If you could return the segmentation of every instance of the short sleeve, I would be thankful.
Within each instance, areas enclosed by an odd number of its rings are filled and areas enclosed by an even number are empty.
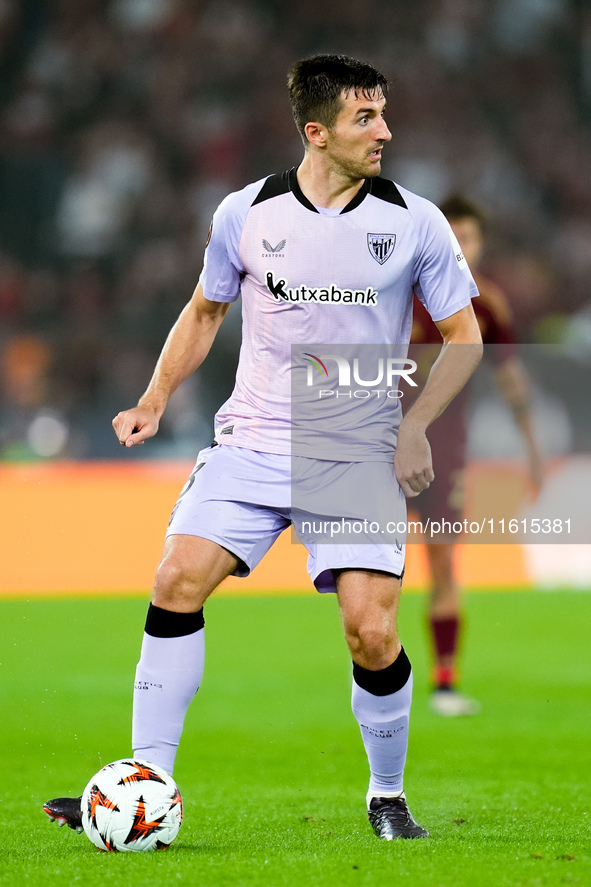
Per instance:
[[[437,207],[421,198],[421,204],[418,212],[413,214],[418,236],[417,252],[415,258],[415,292],[435,322],[445,319],[468,305],[473,297],[478,296],[478,290],[456,238],[447,220]]]
[[[261,187],[262,182],[257,182],[227,196],[219,206],[214,214],[205,251],[204,265],[199,281],[203,288],[205,297],[211,301],[226,302],[236,301],[240,294],[240,283],[245,270],[240,258],[240,242],[246,217],[254,199]]]

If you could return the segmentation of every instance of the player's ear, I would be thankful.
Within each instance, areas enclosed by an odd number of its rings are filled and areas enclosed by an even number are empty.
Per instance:
[[[313,145],[320,148],[325,147],[327,141],[328,131],[326,126],[318,122],[310,121],[306,125],[304,129],[308,142]]]

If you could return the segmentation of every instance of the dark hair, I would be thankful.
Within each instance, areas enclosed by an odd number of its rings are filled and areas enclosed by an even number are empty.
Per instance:
[[[482,230],[485,224],[486,218],[485,212],[478,204],[461,194],[451,194],[438,206],[449,221],[456,221],[462,219],[469,218],[474,220]]]
[[[354,91],[356,96],[360,94],[369,98],[388,95],[388,83],[387,78],[370,65],[342,55],[329,55],[323,54],[296,62],[289,71],[288,80],[288,89],[295,123],[305,144],[308,142],[305,134],[305,125],[311,121],[316,121],[331,129],[335,125],[337,117],[342,107],[341,93]]]

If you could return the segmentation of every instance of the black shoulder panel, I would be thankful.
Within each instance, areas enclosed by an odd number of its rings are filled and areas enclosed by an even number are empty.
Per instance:
[[[297,179],[296,168],[293,168],[280,174],[273,174],[266,179],[261,189],[252,204],[254,206],[268,200],[286,193],[292,192],[298,201],[312,211],[318,213],[317,209],[302,192]],[[358,207],[368,194],[385,201],[407,209],[407,205],[395,184],[390,180],[379,177],[366,179],[359,191],[348,205],[342,209],[341,213],[347,213]]]
[[[260,191],[251,206],[256,205],[265,201],[281,195],[290,191],[289,176],[289,171],[284,173],[271,175],[265,181]]]
[[[400,192],[394,183],[387,179],[380,177],[370,179],[370,192],[374,197],[399,206],[405,209],[408,208]]]

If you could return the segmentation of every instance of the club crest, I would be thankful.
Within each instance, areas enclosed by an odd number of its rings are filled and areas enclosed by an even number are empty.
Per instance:
[[[385,263],[391,255],[395,246],[396,238],[396,234],[387,234],[367,233],[367,241],[369,250],[373,258],[381,265]]]

